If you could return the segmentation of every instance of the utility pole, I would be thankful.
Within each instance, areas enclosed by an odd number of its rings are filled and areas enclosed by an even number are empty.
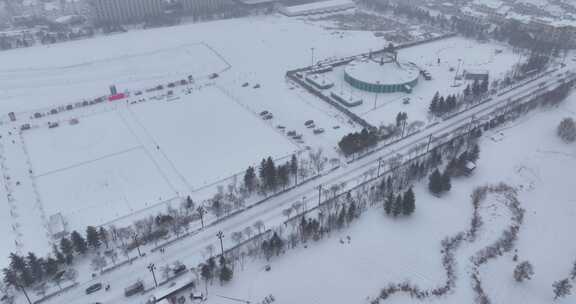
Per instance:
[[[432,139],[432,134],[430,134],[429,137],[426,149],[426,153],[430,152],[429,151],[429,149]]]
[[[224,256],[223,243],[223,241],[224,235],[222,231],[219,231],[216,236],[219,238],[221,247],[221,255]]]
[[[313,46],[311,49],[311,65],[313,68],[314,64],[314,52],[315,48]]]
[[[318,206],[320,206],[321,202],[321,197],[322,185],[321,183],[318,187]]]
[[[147,267],[147,268],[152,274],[154,280],[155,286],[156,287],[158,287],[158,284],[155,276],[155,272],[154,272],[156,268],[156,267],[154,263],[150,263]]]
[[[378,178],[380,175],[380,171],[382,158],[381,156],[378,160],[377,175]]]

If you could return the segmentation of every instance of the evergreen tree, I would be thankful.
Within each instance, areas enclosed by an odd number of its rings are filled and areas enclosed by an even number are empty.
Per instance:
[[[51,277],[55,275],[58,271],[59,268],[58,261],[52,258],[53,257],[49,257],[44,261],[43,265],[44,273],[47,275],[45,276]]]
[[[468,160],[474,162],[474,163],[478,161],[480,153],[480,150],[478,144],[474,144],[474,145],[471,150],[468,154]]]
[[[440,115],[446,112],[447,110],[447,106],[445,100],[446,99],[442,96],[441,96],[438,102],[438,111],[437,111],[439,115]]]
[[[74,248],[72,243],[68,238],[64,237],[63,237],[60,242],[60,249],[65,258],[66,263],[70,265],[72,263],[73,259],[73,254]]]
[[[404,194],[403,199],[403,209],[402,211],[403,215],[411,215],[415,210],[415,195],[411,186]]]
[[[206,284],[207,282],[212,280],[213,276],[212,270],[210,266],[207,264],[203,264],[201,267],[200,276],[205,280]]]
[[[387,215],[391,215],[395,201],[394,194],[390,191],[387,196],[384,203],[384,210]]]
[[[95,249],[99,248],[101,245],[100,237],[98,231],[95,227],[89,225],[86,229],[86,240],[89,246],[90,246]]]
[[[66,259],[64,255],[58,248],[55,243],[54,245],[53,243],[53,252],[57,262],[61,265],[62,265],[66,263]]]
[[[572,285],[569,280],[570,279],[562,279],[564,280],[557,281],[553,283],[554,300],[564,297],[571,294]]]
[[[20,280],[17,275],[15,271],[10,268],[4,268],[3,271],[3,280],[5,284],[10,286],[19,287],[21,286]]]
[[[296,155],[293,154],[291,158],[290,165],[290,172],[296,179],[298,175],[298,161]]]
[[[289,164],[288,164],[278,167],[277,178],[277,184],[285,189],[286,185],[288,185],[289,181],[289,177],[290,173]]]
[[[194,201],[193,201],[189,195],[186,197],[185,206],[184,204],[187,213],[191,212],[190,211],[195,209]]]
[[[17,281],[25,286],[30,286],[34,281],[32,274],[24,258],[23,257],[13,253],[10,253],[10,268],[16,276]]]
[[[344,205],[340,210],[338,214],[337,223],[336,221],[337,227],[338,229],[343,228],[345,223],[346,223],[346,209]]]
[[[246,189],[249,193],[252,193],[256,188],[257,183],[257,179],[254,168],[251,166],[249,166],[245,173],[244,178],[244,185]]]
[[[468,84],[463,93],[465,97],[469,97],[472,93],[472,92],[470,84]]]
[[[349,206],[347,214],[347,223],[350,224],[356,216],[357,209],[356,211],[356,205],[353,200],[349,205]]]
[[[264,170],[265,172],[263,181],[266,187],[266,189],[270,190],[274,190],[276,188],[277,184],[277,170],[273,160],[271,157],[268,157],[265,162],[264,166]]]
[[[75,251],[80,254],[85,254],[87,250],[87,244],[85,239],[77,231],[73,231],[71,234],[71,240],[73,244],[74,248]]]
[[[473,95],[476,97],[480,95],[481,93],[481,89],[480,84],[478,80],[476,80],[473,82],[472,91]]]
[[[438,195],[443,191],[443,187],[442,180],[443,182],[442,176],[439,170],[435,169],[431,175],[429,177],[429,182],[428,187],[430,192],[436,195]]]
[[[41,281],[44,277],[44,270],[42,266],[44,260],[37,258],[35,254],[31,252],[29,252],[27,257],[27,261],[28,267],[33,278],[33,281],[37,281],[35,282]]]
[[[395,201],[393,206],[392,215],[395,217],[399,216],[402,212],[402,206],[403,202],[402,195],[400,194],[398,194]]]
[[[430,104],[429,108],[429,112],[433,114],[438,114],[439,104],[439,92],[436,92],[436,93],[433,98]]]
[[[232,269],[227,266],[228,265],[223,265],[221,269],[220,270],[219,279],[221,284],[227,283],[227,282],[231,281],[232,277],[233,277],[233,273]]]
[[[276,232],[275,232],[270,240],[269,244],[275,255],[278,256],[282,251],[284,247],[284,241],[280,238]]]
[[[489,88],[489,83],[487,78],[485,79],[484,79],[480,85],[480,89],[481,93],[485,94],[486,93],[488,92]]]

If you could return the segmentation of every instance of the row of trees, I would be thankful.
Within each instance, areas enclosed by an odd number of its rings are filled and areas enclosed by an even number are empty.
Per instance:
[[[397,217],[401,215],[408,216],[415,212],[416,207],[415,203],[416,199],[412,187],[410,187],[403,195],[399,194],[395,197],[393,192],[389,190],[388,194],[384,200],[384,211],[386,215],[390,215],[394,217]]]
[[[344,155],[349,156],[375,146],[378,141],[378,136],[375,131],[371,131],[364,129],[360,132],[356,132],[346,135],[342,138],[338,144],[339,147],[344,154]]]
[[[109,241],[108,234],[104,228],[97,229],[90,225],[86,230],[86,238],[75,230],[70,234],[70,238],[66,237],[61,238],[59,246],[53,245],[53,255],[46,258],[37,257],[34,253],[30,252],[24,257],[14,253],[10,253],[10,262],[9,266],[3,270],[4,278],[4,282],[15,287],[21,286],[26,288],[38,283],[42,282],[47,279],[53,279],[56,274],[66,265],[71,265],[75,256],[87,254],[91,250],[96,250],[100,248],[103,243],[108,247]]]
[[[220,256],[219,261],[219,265],[217,265],[214,257],[210,257],[207,261],[199,266],[200,270],[200,274],[203,280],[208,284],[208,283],[212,284],[214,278],[218,278],[221,284],[227,283],[232,280],[233,276],[233,270],[224,256]]]
[[[257,177],[255,167],[249,166],[244,175],[244,186],[250,194],[257,190],[261,190],[262,192],[275,191],[279,188],[284,189],[289,183],[291,177],[297,178],[298,172],[298,162],[296,157],[294,154],[290,161],[282,165],[277,166],[271,157],[262,160],[259,169]]]
[[[454,94],[446,96],[447,97],[441,96],[439,92],[436,92],[431,101],[429,107],[429,112],[436,116],[441,116],[447,113],[450,113],[456,110],[459,106],[459,100],[458,96]],[[463,91],[461,96],[465,102],[468,102],[476,100],[485,94],[489,91],[489,83],[488,79],[481,80],[483,81],[475,80],[472,84],[468,84]]]

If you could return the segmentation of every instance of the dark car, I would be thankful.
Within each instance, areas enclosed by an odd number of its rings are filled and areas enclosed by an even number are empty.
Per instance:
[[[102,289],[102,285],[101,283],[97,283],[92,285],[86,289],[86,294],[90,294],[100,290]]]
[[[143,291],[144,290],[144,286],[142,282],[141,281],[137,281],[137,282],[125,288],[125,296],[128,297],[129,297]]]

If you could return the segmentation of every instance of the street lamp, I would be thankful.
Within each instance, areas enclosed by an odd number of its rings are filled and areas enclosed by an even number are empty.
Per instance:
[[[150,263],[147,267],[147,268],[152,274],[154,280],[155,286],[156,287],[158,287],[158,284],[155,276],[155,272],[154,272],[156,268],[156,267],[154,263]]]
[[[219,238],[221,247],[221,255],[224,256],[223,243],[223,241],[224,235],[222,231],[219,231],[216,236]]]
[[[204,228],[204,223],[203,218],[206,213],[207,213],[206,209],[202,206],[199,206],[197,209],[197,211],[199,215],[200,216],[202,229]]]
[[[314,52],[315,48],[313,46],[311,49],[311,66],[314,66]]]

